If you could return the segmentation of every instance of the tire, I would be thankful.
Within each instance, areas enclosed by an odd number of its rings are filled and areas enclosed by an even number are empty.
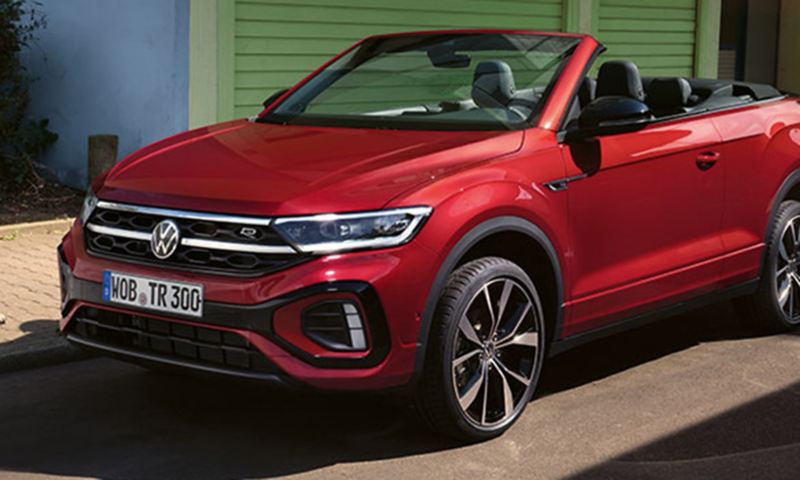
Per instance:
[[[777,211],[773,228],[768,238],[765,265],[758,289],[754,294],[738,299],[735,303],[739,314],[752,326],[765,333],[783,332],[796,328],[800,322],[800,201],[783,201]]]
[[[544,357],[545,333],[542,306],[534,284],[526,273],[514,263],[500,257],[484,257],[465,264],[450,275],[438,303],[430,333],[425,365],[416,394],[415,403],[417,411],[427,425],[435,431],[462,441],[480,441],[500,435],[520,417],[535,391]]]

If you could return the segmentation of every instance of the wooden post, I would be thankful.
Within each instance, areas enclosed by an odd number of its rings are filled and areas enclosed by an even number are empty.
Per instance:
[[[800,66],[797,60],[797,52],[800,47],[800,32],[797,27],[800,17],[800,0],[783,0],[780,15],[779,41],[777,75],[777,86],[781,89],[794,94],[800,93]]]
[[[89,185],[96,178],[116,164],[117,159],[118,145],[118,135],[91,135],[88,139],[88,163]]]
[[[698,0],[697,5],[696,34],[694,64],[694,74],[697,77],[717,79],[718,74],[719,43],[721,19],[721,0]]]

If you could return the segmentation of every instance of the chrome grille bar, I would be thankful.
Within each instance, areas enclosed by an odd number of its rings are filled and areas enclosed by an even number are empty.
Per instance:
[[[208,240],[193,238],[181,238],[181,245],[191,247],[204,248],[214,250],[269,254],[293,254],[297,253],[291,246],[258,245]]]
[[[133,205],[99,200],[96,209],[103,209],[157,216],[171,218],[177,218],[225,223],[268,226],[272,223],[272,219],[266,218],[243,216],[238,216],[188,211]]]
[[[91,231],[99,234],[144,241],[151,242],[152,234],[150,233],[142,232],[124,229],[103,226],[90,223],[85,226],[86,228]]]

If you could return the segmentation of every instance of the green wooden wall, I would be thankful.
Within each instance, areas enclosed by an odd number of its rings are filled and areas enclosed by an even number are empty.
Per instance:
[[[650,76],[666,75],[691,77],[694,73],[694,65],[697,5],[695,0],[600,0],[599,5],[597,33],[598,37],[608,49],[601,60],[620,59],[628,59],[634,61],[639,67],[643,75]]]
[[[515,28],[549,31],[579,31],[593,34],[609,48],[601,60],[624,58],[636,61],[644,75],[716,76],[721,0],[405,0],[392,2],[385,0],[191,0],[190,61],[190,126],[196,126],[259,113],[262,100],[278,89],[291,86],[335,54],[369,34],[427,29],[468,28]]]

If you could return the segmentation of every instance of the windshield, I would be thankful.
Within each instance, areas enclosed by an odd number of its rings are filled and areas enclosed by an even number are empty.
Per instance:
[[[432,130],[499,130],[520,128],[529,125],[538,113],[562,67],[579,42],[577,38],[540,35],[492,34],[443,34],[372,38],[350,51],[306,83],[259,121],[272,123],[369,128]]]

